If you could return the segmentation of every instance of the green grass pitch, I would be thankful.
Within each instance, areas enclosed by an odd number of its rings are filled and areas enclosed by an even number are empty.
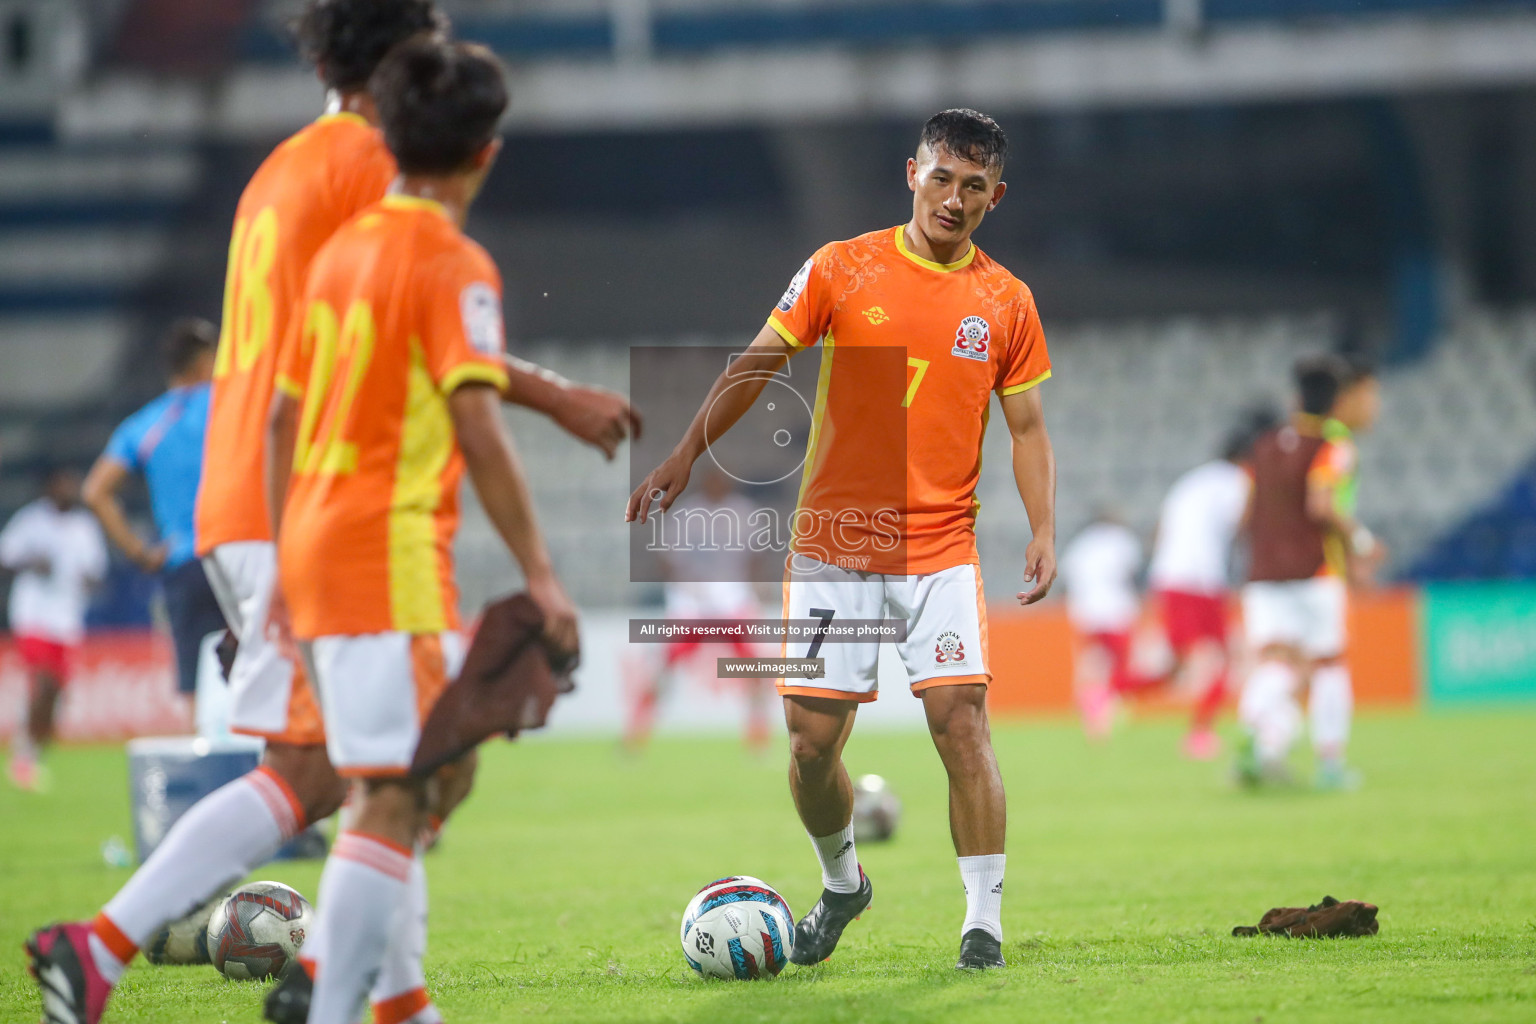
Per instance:
[[[1368,777],[1360,792],[1244,794],[1228,788],[1219,768],[1179,761],[1175,722],[1141,723],[1094,749],[1068,723],[1000,724],[995,733],[1011,807],[1004,971],[965,976],[953,969],[964,902],[947,834],[943,773],[925,735],[856,733],[846,756],[852,771],[884,773],[907,806],[896,840],[860,849],[876,898],[829,963],[759,983],[707,982],[694,978],[678,953],[677,917],[695,889],[716,876],[742,872],[766,878],[802,913],[819,892],[819,874],[786,792],[781,755],[757,762],[728,740],[662,740],[643,759],[625,760],[606,742],[540,742],[488,747],[478,789],[430,860],[433,909],[428,979],[452,1024],[517,1020],[733,1022],[1042,1021],[1220,1021],[1536,1021],[1536,715],[1529,712],[1367,716],[1359,723],[1354,754]],[[101,840],[129,832],[124,757],[116,748],[60,750],[51,796],[0,795],[0,1022],[34,1022],[39,1014],[19,947],[28,928],[58,917],[91,915],[127,875],[101,862]],[[255,1023],[265,985],[227,982],[210,969],[137,966],[130,970],[107,1016],[107,1024]],[[1232,925],[1254,922],[1270,905],[1311,903],[1327,894],[1379,903],[1383,931],[1374,939],[1315,942],[1229,937]],[[315,893],[319,863],[273,865],[257,873]]]

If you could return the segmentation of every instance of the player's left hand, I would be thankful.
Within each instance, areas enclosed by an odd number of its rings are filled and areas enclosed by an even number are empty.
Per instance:
[[[1018,593],[1017,597],[1021,605],[1030,605],[1039,601],[1047,595],[1057,576],[1057,567],[1053,538],[1046,536],[1035,536],[1026,549],[1026,567],[1023,580],[1036,584],[1031,591]]]
[[[613,459],[621,443],[627,438],[641,436],[642,419],[624,396],[603,388],[573,384],[566,387],[552,415],[556,423],[573,436],[601,450],[609,461]]]
[[[675,452],[659,466],[649,474],[631,496],[627,505],[625,522],[646,522],[652,502],[656,503],[658,510],[664,512],[668,510],[687,485],[691,472],[692,459]]]

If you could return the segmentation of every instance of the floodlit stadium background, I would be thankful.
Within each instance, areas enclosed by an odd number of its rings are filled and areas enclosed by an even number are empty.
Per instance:
[[[1448,702],[1536,692],[1536,287],[1536,2],[1509,0],[440,0],[463,37],[487,42],[507,60],[514,89],[506,151],[469,223],[503,268],[514,351],[575,378],[627,390],[629,345],[745,343],[806,256],[820,244],[906,219],[902,164],[923,118],[943,106],[972,105],[997,116],[1012,138],[1008,196],[977,241],[1035,289],[1056,368],[1043,396],[1059,459],[1061,542],[1107,504],[1149,534],[1162,493],[1177,474],[1209,456],[1240,408],[1281,398],[1296,354],[1324,347],[1370,350],[1386,365],[1384,417],[1363,445],[1362,518],[1391,546],[1390,591],[1359,603],[1362,701]],[[217,319],[233,203],[270,146],[318,113],[322,93],[279,29],[290,4],[247,0],[0,0],[0,516],[31,499],[42,464],[94,460],[115,423],[162,388],[154,342],[170,319],[189,312]],[[630,582],[623,505],[632,477],[626,455],[609,465],[531,414],[511,413],[558,566],[589,616],[583,691],[556,728],[615,728],[620,718],[622,625],[660,589]],[[93,683],[70,699],[65,734],[101,737],[165,726],[170,686],[142,632],[151,623],[153,584],[120,561],[95,609]],[[993,623],[999,704],[1022,712],[1062,707],[1067,639],[1058,607],[1020,618],[1000,603]],[[984,463],[979,537],[990,597],[1004,603],[1016,589],[1028,528],[1009,475],[1004,432],[993,429]],[[473,510],[459,543],[466,605],[516,586],[509,558]],[[669,710],[673,725],[730,722],[729,702],[702,689]],[[23,688],[19,662],[0,654],[0,723],[12,721]],[[916,708],[897,691],[872,713],[917,723]]]

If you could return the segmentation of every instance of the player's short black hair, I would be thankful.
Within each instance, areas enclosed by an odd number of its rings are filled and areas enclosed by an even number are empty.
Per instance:
[[[1339,393],[1349,375],[1349,364],[1343,359],[1331,352],[1304,357],[1295,364],[1293,374],[1302,412],[1322,417],[1331,411]]]
[[[449,24],[432,0],[308,0],[302,12],[293,20],[291,28],[302,56],[316,66],[326,87],[347,91],[364,89],[382,59],[394,46],[419,33],[445,33]]]
[[[1346,374],[1342,387],[1346,388],[1362,381],[1369,380],[1377,377],[1379,370],[1377,361],[1370,355],[1360,352],[1346,353],[1341,357],[1346,369]]]
[[[478,45],[420,36],[398,45],[381,63],[370,82],[370,91],[377,105],[385,140],[402,173],[440,175],[461,170],[496,134],[500,119],[508,104],[509,94],[500,64],[490,50]]]
[[[931,150],[944,149],[953,155],[988,168],[996,168],[1000,171],[1006,162],[1008,147],[1007,136],[994,119],[989,116],[968,108],[953,108],[939,112],[926,121],[919,137],[919,148],[926,146]]]
[[[199,357],[216,350],[219,336],[217,328],[210,321],[195,317],[186,317],[177,320],[169,327],[161,341],[161,350],[171,376],[180,376],[192,368]]]
[[[1252,407],[1243,413],[1227,434],[1221,447],[1221,458],[1230,462],[1240,462],[1249,456],[1254,445],[1260,437],[1280,424],[1282,415],[1272,406],[1267,404]]]

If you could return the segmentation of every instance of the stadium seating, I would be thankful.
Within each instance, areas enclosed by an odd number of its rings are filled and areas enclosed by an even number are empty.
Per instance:
[[[948,0],[755,0],[749,4],[714,0],[657,0],[617,4],[608,0],[462,0],[455,12],[459,30],[510,57],[540,59],[586,58],[623,49],[620,11],[648,10],[650,44],[658,55],[682,57],[713,51],[746,48],[838,45],[851,48],[906,46],[989,37],[1158,28],[1169,17],[1165,0]],[[1324,18],[1351,18],[1418,13],[1445,13],[1530,9],[1530,0],[1204,0],[1202,18],[1214,26]],[[267,0],[268,17],[254,21],[241,47],[247,59],[278,62],[291,60],[291,51],[277,29],[280,0]]]
[[[1194,318],[1130,324],[1062,325],[1050,333],[1055,375],[1043,394],[1059,464],[1059,518],[1063,539],[1082,526],[1099,507],[1113,507],[1149,537],[1162,496],[1178,474],[1213,455],[1240,412],[1259,403],[1282,406],[1290,364],[1299,354],[1326,348],[1336,333],[1327,317],[1277,316],[1256,320]],[[1519,486],[1506,483],[1529,462],[1536,427],[1536,310],[1510,315],[1476,314],[1461,321],[1429,360],[1386,372],[1383,415],[1376,431],[1362,440],[1361,513],[1392,550],[1391,570],[1423,575],[1421,556],[1443,534],[1506,487],[1509,499],[1501,536],[1526,538],[1526,562],[1536,562],[1536,468],[1528,468]],[[626,458],[605,465],[597,455],[579,451],[541,418],[518,410],[511,415],[554,554],[580,602],[590,606],[618,606],[654,596],[654,589],[628,584],[628,540],[621,512],[630,485]],[[1011,478],[1006,430],[993,422],[984,454],[978,535],[993,597],[1005,597],[1017,588],[1009,567],[1020,563],[1028,526]],[[548,342],[527,347],[525,355],[571,376],[625,390],[628,374],[624,345],[573,346]],[[471,509],[459,544],[466,597],[477,600],[506,588],[510,564],[484,520]],[[1476,541],[1459,543],[1491,544],[1483,530]]]
[[[84,462],[94,458],[116,420],[160,385],[154,361],[129,359],[137,335],[134,314],[141,311],[143,292],[163,266],[177,207],[197,184],[200,166],[191,150],[122,142],[73,144],[58,140],[50,129],[12,126],[0,131],[0,334],[5,342],[5,373],[0,375],[0,508],[6,514],[32,495],[31,471],[44,461]]]

